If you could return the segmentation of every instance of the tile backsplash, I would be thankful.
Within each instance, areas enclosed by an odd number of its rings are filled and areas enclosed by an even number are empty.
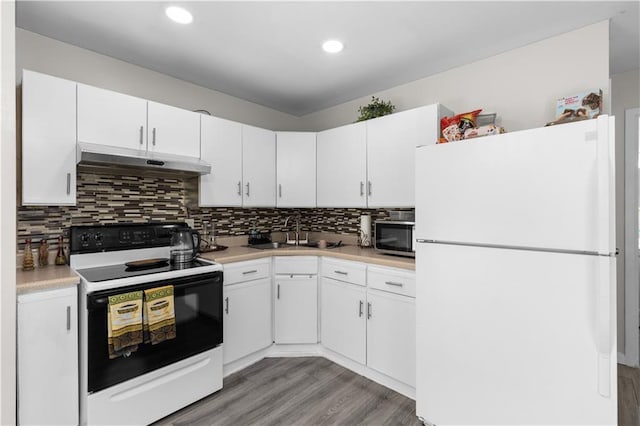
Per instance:
[[[151,221],[180,221],[186,218],[194,218],[195,228],[201,230],[204,221],[214,223],[216,236],[230,236],[247,235],[255,222],[257,229],[263,231],[285,231],[284,222],[288,215],[300,215],[301,230],[307,232],[326,232],[358,235],[360,214],[370,214],[373,220],[388,217],[387,209],[327,208],[315,208],[293,209],[220,207],[214,208],[189,208],[186,203],[188,192],[194,190],[193,179],[179,177],[141,176],[124,169],[110,172],[79,169],[77,177],[77,202],[75,206],[20,206],[17,211],[18,249],[23,249],[26,238],[31,238],[35,244],[46,238],[52,248],[56,248],[57,238],[60,234],[67,236],[70,225],[85,225],[101,223],[141,223]],[[289,230],[294,230],[290,222]]]

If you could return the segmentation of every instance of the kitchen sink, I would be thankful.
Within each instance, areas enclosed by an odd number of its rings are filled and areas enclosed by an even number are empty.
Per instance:
[[[269,242],[267,243],[255,244],[247,245],[247,247],[263,250],[271,249],[288,248],[297,247],[293,244],[288,244],[280,242]],[[317,248],[319,244],[318,242],[310,242],[305,244],[300,244],[299,247],[304,247]],[[334,242],[328,242],[326,248],[329,249],[338,247],[342,246],[342,241],[336,243]]]

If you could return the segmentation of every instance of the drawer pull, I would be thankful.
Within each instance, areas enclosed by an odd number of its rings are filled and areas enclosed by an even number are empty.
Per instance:
[[[385,284],[398,287],[403,287],[403,283],[401,283],[390,281],[385,281]]]
[[[348,275],[348,272],[341,271],[337,270],[334,270],[334,273],[341,275],[346,275],[344,276]]]
[[[244,275],[246,275],[255,273],[259,272],[256,270],[251,270],[249,271],[245,271],[241,273]]]

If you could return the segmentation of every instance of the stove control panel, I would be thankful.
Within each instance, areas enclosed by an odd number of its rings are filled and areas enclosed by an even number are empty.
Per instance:
[[[128,224],[93,226],[72,226],[70,232],[70,253],[87,253],[152,247],[169,246],[172,234],[175,229],[189,228],[185,223],[157,223],[153,224]]]

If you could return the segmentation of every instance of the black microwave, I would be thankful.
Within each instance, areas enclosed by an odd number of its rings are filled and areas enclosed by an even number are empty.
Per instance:
[[[375,235],[374,246],[377,251],[387,254],[415,257],[415,222],[403,221],[387,221],[381,220],[375,222]]]

